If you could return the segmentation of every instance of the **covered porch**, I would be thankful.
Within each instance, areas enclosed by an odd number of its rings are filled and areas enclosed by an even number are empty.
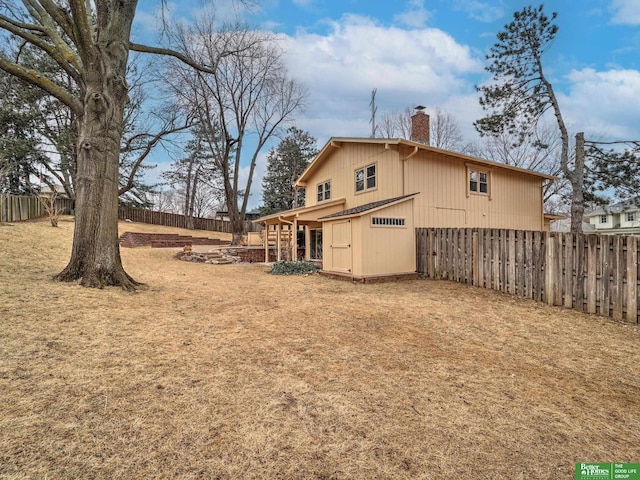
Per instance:
[[[310,261],[322,261],[322,223],[318,221],[318,218],[342,211],[346,200],[342,198],[307,207],[302,207],[259,218],[253,222],[263,224],[262,237],[266,260],[269,259],[269,246],[275,247],[276,261],[289,260],[299,260],[299,248],[304,248],[304,259]]]

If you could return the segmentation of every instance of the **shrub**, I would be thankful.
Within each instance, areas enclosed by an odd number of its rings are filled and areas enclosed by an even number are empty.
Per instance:
[[[313,262],[303,261],[283,261],[272,265],[268,273],[276,275],[302,275],[313,274],[317,272],[318,268]]]

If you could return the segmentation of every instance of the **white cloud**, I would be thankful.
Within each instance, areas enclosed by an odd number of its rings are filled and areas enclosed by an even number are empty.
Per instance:
[[[396,22],[412,28],[420,28],[425,26],[431,15],[424,6],[424,0],[410,0],[408,4],[407,10],[395,16],[394,18]]]
[[[456,0],[454,6],[459,10],[466,12],[469,17],[475,20],[488,23],[495,21],[503,17],[505,13],[502,0],[490,2],[484,2],[477,0]]]
[[[311,94],[307,115],[299,123],[301,127],[308,130],[322,141],[331,136],[369,136],[369,105],[371,89],[378,88],[377,99],[380,111],[387,109],[402,110],[406,107],[420,103],[430,106],[443,104],[448,98],[469,92],[470,86],[465,77],[482,71],[482,63],[474,57],[468,47],[457,43],[449,34],[434,28],[406,30],[381,25],[366,17],[350,15],[330,24],[330,31],[325,35],[300,31],[293,37],[283,37],[287,52],[286,59],[290,74],[308,87]]]
[[[640,139],[640,71],[619,69],[600,72],[590,68],[579,70],[574,70],[567,76],[571,83],[570,93],[561,97],[561,107],[568,123],[577,131],[583,131],[594,138],[603,138],[619,140]]]
[[[640,25],[640,2],[637,0],[613,0],[610,8],[613,13],[612,22],[615,24]]]

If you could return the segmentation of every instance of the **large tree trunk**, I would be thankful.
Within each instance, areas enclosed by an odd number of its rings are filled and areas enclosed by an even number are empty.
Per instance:
[[[56,277],[62,281],[77,281],[82,285],[91,287],[118,286],[131,291],[139,284],[124,271],[121,261],[118,239],[118,189],[119,161],[124,109],[128,100],[126,78],[126,68],[129,50],[128,40],[137,2],[133,0],[122,2],[111,0],[96,1],[97,11],[96,39],[90,39],[81,53],[84,65],[82,92],[84,96],[84,113],[78,120],[77,162],[76,223],[70,264]]]
[[[232,238],[231,245],[237,246],[242,244],[242,238],[244,234],[244,217],[241,213],[236,205],[228,203],[228,212],[231,224],[232,230]]]
[[[579,132],[576,137],[575,165],[570,180],[572,187],[571,220],[571,233],[582,233],[582,225],[584,213],[584,158],[585,154],[584,147],[584,132]]]

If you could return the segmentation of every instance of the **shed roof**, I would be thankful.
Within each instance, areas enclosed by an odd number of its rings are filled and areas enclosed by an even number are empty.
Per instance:
[[[343,217],[359,216],[365,213],[368,213],[393,204],[399,203],[414,196],[419,194],[419,192],[391,198],[384,200],[373,202],[352,208],[321,217],[318,220],[320,221]]]
[[[252,220],[255,223],[274,221],[277,221],[281,219],[292,218],[302,213],[319,212],[324,209],[329,209],[344,204],[346,200],[345,198],[340,198],[333,200],[324,202],[314,205],[306,207],[299,207],[294,209],[288,210],[265,216]]]

